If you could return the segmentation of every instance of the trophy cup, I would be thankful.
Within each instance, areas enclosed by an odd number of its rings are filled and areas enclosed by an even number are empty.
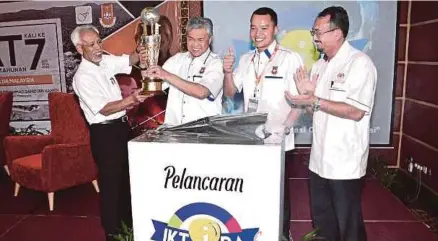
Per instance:
[[[147,61],[146,65],[149,66],[157,65],[160,50],[161,36],[159,30],[160,25],[157,23],[160,17],[157,11],[153,8],[148,8],[143,9],[141,13],[141,19],[143,23],[143,32],[140,43],[147,51]],[[162,94],[162,84],[163,80],[153,77],[143,76],[142,83],[142,94],[151,95]],[[148,26],[150,26],[150,33],[149,35]],[[147,66],[142,66],[143,68]]]

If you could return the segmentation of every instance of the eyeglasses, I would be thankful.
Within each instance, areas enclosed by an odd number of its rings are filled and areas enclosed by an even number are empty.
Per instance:
[[[91,48],[93,47],[97,44],[98,46],[102,46],[103,42],[101,39],[99,39],[91,43],[87,43],[83,41],[82,40],[82,45],[85,45],[83,46]]]
[[[320,30],[313,30],[315,29],[310,30],[310,32],[311,36],[315,36],[315,34],[318,38],[319,37],[326,33],[332,32],[340,28],[335,28],[330,30],[323,32],[318,31]]]

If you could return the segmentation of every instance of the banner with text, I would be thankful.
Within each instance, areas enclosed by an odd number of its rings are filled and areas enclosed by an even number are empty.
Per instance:
[[[45,19],[43,20],[21,21],[6,22],[0,23],[0,92],[10,91],[14,93],[13,113],[11,119],[11,126],[16,127],[23,125],[18,122],[43,121],[47,125],[41,124],[50,128],[49,117],[47,105],[48,93],[55,91],[65,91],[65,75],[62,44],[61,23],[59,19]]]

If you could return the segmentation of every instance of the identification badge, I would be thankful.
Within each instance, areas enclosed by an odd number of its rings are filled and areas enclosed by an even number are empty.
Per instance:
[[[246,112],[251,113],[256,112],[258,107],[258,100],[253,98],[250,98],[249,101],[248,107],[248,111]]]

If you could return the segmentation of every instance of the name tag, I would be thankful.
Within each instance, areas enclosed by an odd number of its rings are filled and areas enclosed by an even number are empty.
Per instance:
[[[248,108],[247,112],[250,113],[256,112],[258,107],[258,100],[253,98],[250,98],[249,101]]]

